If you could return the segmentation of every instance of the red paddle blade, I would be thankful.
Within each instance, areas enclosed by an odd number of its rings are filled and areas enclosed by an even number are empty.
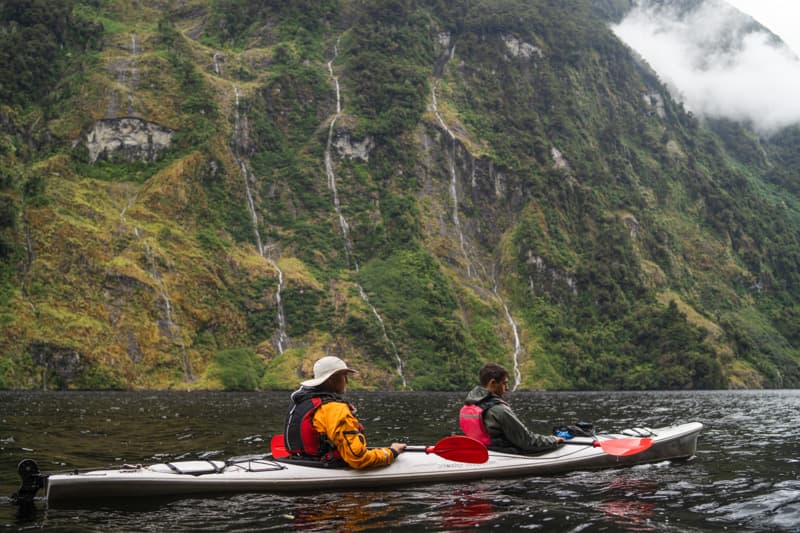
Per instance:
[[[476,440],[465,436],[450,436],[442,439],[433,446],[425,449],[425,453],[433,453],[448,460],[461,462],[478,464],[485,463],[488,459],[488,450],[483,444]]]
[[[616,456],[625,456],[634,455],[646,450],[652,446],[653,442],[651,438],[622,438],[618,439],[614,439],[598,441],[594,441],[594,446],[602,448],[605,453]]]
[[[286,450],[284,442],[284,435],[276,435],[272,437],[270,444],[270,450],[272,454],[273,458],[282,458],[287,457],[291,454]]]

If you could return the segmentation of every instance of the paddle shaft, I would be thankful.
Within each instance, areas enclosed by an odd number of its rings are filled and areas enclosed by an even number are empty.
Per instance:
[[[433,453],[433,446],[406,446],[405,450],[403,451],[408,452],[423,452],[427,454]]]
[[[617,456],[623,456],[634,455],[650,448],[653,444],[652,438],[622,438],[615,439],[584,441],[563,440],[564,444],[591,446],[601,448],[606,454]]]
[[[462,436],[450,436],[442,439],[433,446],[407,446],[404,451],[413,452],[423,452],[427,454],[433,453],[448,460],[460,462],[475,463],[485,463],[488,459],[488,452],[483,444],[471,438]],[[291,454],[285,449],[282,435],[276,435],[271,440],[271,450],[273,457],[278,458],[288,457]]]
[[[601,447],[600,441],[595,440],[589,441],[580,441],[564,440],[560,443],[564,444],[575,445],[582,445],[596,447]]]

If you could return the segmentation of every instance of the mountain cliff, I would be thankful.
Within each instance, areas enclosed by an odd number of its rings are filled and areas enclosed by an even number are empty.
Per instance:
[[[62,388],[292,388],[325,354],[341,356],[361,371],[353,386],[386,389],[464,389],[473,383],[482,361],[497,360],[511,369],[513,388],[607,389],[763,387],[800,387],[800,205],[798,201],[798,126],[765,138],[743,123],[697,118],[675,100],[653,71],[608,28],[632,7],[629,1],[483,0],[47,0],[9,0],[0,5],[0,66],[7,75],[0,84],[0,386]]]

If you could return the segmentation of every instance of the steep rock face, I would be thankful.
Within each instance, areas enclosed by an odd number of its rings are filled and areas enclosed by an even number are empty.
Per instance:
[[[37,341],[32,343],[27,347],[33,361],[44,369],[43,375],[47,375],[48,371],[51,375],[55,377],[60,388],[65,390],[68,386],[70,381],[77,377],[82,370],[83,362],[83,358],[79,352],[71,348],[48,342]],[[47,387],[47,383],[43,382],[44,389]]]
[[[174,132],[168,128],[138,118],[126,117],[128,118],[104,119],[95,122],[90,132],[86,135],[85,142],[91,162],[95,163],[98,159],[150,162],[156,161],[164,152],[170,148]]]
[[[430,176],[438,181],[441,195],[447,197],[444,202],[451,210],[453,200],[451,196],[454,192],[458,200],[460,215],[460,223],[466,236],[486,249],[494,248],[505,231],[514,223],[514,213],[518,213],[529,199],[529,194],[520,178],[502,167],[496,166],[490,157],[475,157],[460,140],[451,138],[446,131],[435,128],[425,130],[419,141],[424,150],[428,151],[436,160],[421,160],[425,167],[424,174]],[[456,176],[456,191],[447,191],[451,171]],[[428,194],[430,189],[423,189]]]
[[[763,202],[748,180],[758,180],[764,167],[740,171],[717,146],[716,138],[680,109],[657,80],[579,3],[479,0],[455,10],[450,2],[242,2],[197,0],[189,6],[121,0],[82,11],[116,24],[93,56],[73,48],[74,67],[90,77],[69,77],[39,119],[0,103],[0,204],[19,207],[0,220],[0,253],[9,267],[0,276],[0,385],[82,388],[227,388],[209,369],[262,375],[261,388],[294,388],[321,354],[338,354],[360,368],[359,384],[367,388],[462,389],[472,385],[481,362],[495,360],[514,369],[514,384],[523,388],[672,388],[798,384],[795,269],[796,210]],[[264,364],[236,363],[240,347],[257,354]],[[788,187],[796,172],[773,177]],[[786,139],[787,162],[794,145]]]
[[[539,58],[543,58],[543,53],[540,48],[529,43],[521,41],[515,37],[510,35],[503,36],[503,40],[508,50],[513,57],[517,58],[521,57],[525,59],[530,59],[535,53]]]
[[[337,134],[333,143],[341,157],[346,157],[352,159],[359,159],[368,162],[370,152],[375,146],[374,141],[370,136],[360,140],[353,138],[349,131],[342,134]]]

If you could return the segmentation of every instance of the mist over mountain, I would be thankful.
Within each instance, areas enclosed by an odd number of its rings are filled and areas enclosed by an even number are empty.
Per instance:
[[[471,386],[483,361],[499,361],[511,371],[515,389],[688,389],[800,387],[800,131],[796,122],[797,61],[752,23],[718,2],[688,1],[639,7],[626,0],[291,0],[9,0],[0,4],[0,70],[13,74],[0,79],[0,388],[291,389],[308,376],[317,357],[336,354],[361,371],[352,388],[462,390]],[[767,76],[782,73],[778,91]]]
[[[687,109],[698,115],[750,123],[757,132],[768,135],[788,126],[800,124],[800,101],[796,96],[800,91],[800,59],[774,35],[722,0],[707,0],[693,5],[680,2],[644,1],[631,10],[620,23],[612,26],[613,32],[644,58],[669,88],[673,97],[682,102]]]

